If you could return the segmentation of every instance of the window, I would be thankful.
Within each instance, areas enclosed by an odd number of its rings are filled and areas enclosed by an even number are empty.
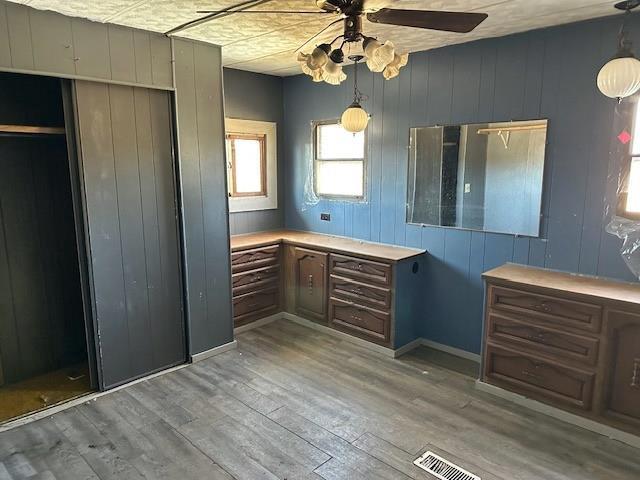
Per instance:
[[[353,134],[344,130],[338,121],[317,123],[314,129],[314,186],[316,195],[323,197],[364,199],[365,171],[365,132]]]
[[[266,135],[254,134],[233,134],[226,134],[227,150],[227,159],[229,186],[229,197],[266,196],[267,192],[266,177]]]
[[[235,212],[270,209],[277,209],[277,146],[276,123],[234,119],[225,119],[226,139],[227,180],[229,199],[229,212]]]

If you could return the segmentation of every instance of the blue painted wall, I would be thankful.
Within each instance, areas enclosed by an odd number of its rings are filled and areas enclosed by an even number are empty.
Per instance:
[[[362,69],[360,88],[369,98],[364,107],[370,112],[367,203],[323,201],[316,205],[305,205],[303,188],[311,153],[311,120],[337,118],[350,101],[351,81],[337,87],[314,83],[306,76],[288,77],[284,82],[286,199],[285,226],[399,245],[422,247],[430,252],[423,316],[417,319],[423,337],[472,352],[480,352],[483,290],[480,273],[509,261],[573,272],[593,274],[627,280],[633,279],[619,255],[620,241],[604,232],[607,205],[615,198],[615,182],[608,181],[609,169],[615,174],[617,165],[610,165],[610,153],[616,134],[614,123],[615,102],[599,94],[594,81],[599,68],[615,51],[619,18],[610,18],[485,40],[410,55],[410,62],[397,79],[387,81]],[[405,213],[409,126],[514,120],[548,117],[549,127],[543,199],[542,238],[530,238],[405,224]],[[635,16],[628,26],[635,36],[640,37],[640,17]],[[332,222],[320,222],[320,212],[331,212]]]
[[[230,213],[229,217],[230,231],[232,235],[283,228],[284,224],[284,179],[283,170],[280,166],[283,153],[283,78],[226,68],[224,68],[224,79],[225,116],[231,118],[276,122],[278,131],[278,170],[279,180],[278,209]]]

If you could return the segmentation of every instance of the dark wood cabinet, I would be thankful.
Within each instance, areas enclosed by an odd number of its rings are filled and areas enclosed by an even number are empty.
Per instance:
[[[233,253],[231,258],[232,272],[233,310],[234,327],[239,327],[245,325],[261,318],[267,317],[280,311],[280,285],[281,281],[280,272],[280,245],[268,245],[263,247],[249,249]]]
[[[303,248],[295,247],[295,268],[296,288],[295,292],[296,298],[295,307],[298,314],[323,323],[326,323],[327,303],[326,289],[327,287],[327,266],[328,254]]]
[[[424,281],[424,251],[307,232],[286,231],[264,232],[232,237],[232,281],[234,300],[234,318],[236,327],[243,326],[282,312],[284,317],[296,321],[311,321],[376,344],[374,348],[399,349],[416,340],[417,336],[414,326],[415,304],[422,301]]]
[[[607,361],[608,367],[605,374],[604,414],[619,421],[633,424],[640,427],[640,313],[633,313],[615,310],[609,310],[606,317]]]
[[[537,268],[507,264],[484,274],[486,285],[485,331],[482,381],[627,432],[640,434],[640,285],[622,282],[616,282],[595,277],[574,275]]]

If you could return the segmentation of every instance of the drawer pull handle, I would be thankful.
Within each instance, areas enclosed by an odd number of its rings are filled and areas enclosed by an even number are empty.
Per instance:
[[[640,388],[640,358],[638,358],[634,359],[633,373],[630,386],[633,388]]]
[[[534,308],[541,310],[545,312],[550,312],[551,310],[551,306],[547,303],[543,301],[543,302],[540,303],[535,305]]]
[[[351,317],[353,320],[360,321],[363,319],[357,315],[353,315],[352,313]]]
[[[522,370],[522,374],[527,377],[537,380],[541,380],[542,378],[541,376],[534,373],[530,372],[526,370]]]
[[[308,292],[311,296],[313,293],[313,275],[311,274],[309,275],[308,276]]]

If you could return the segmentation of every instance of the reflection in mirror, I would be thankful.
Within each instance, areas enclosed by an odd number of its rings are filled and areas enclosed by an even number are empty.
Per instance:
[[[543,176],[547,126],[547,120],[410,128],[410,151],[408,180],[407,223],[454,227],[485,231],[533,236],[539,236]]]

